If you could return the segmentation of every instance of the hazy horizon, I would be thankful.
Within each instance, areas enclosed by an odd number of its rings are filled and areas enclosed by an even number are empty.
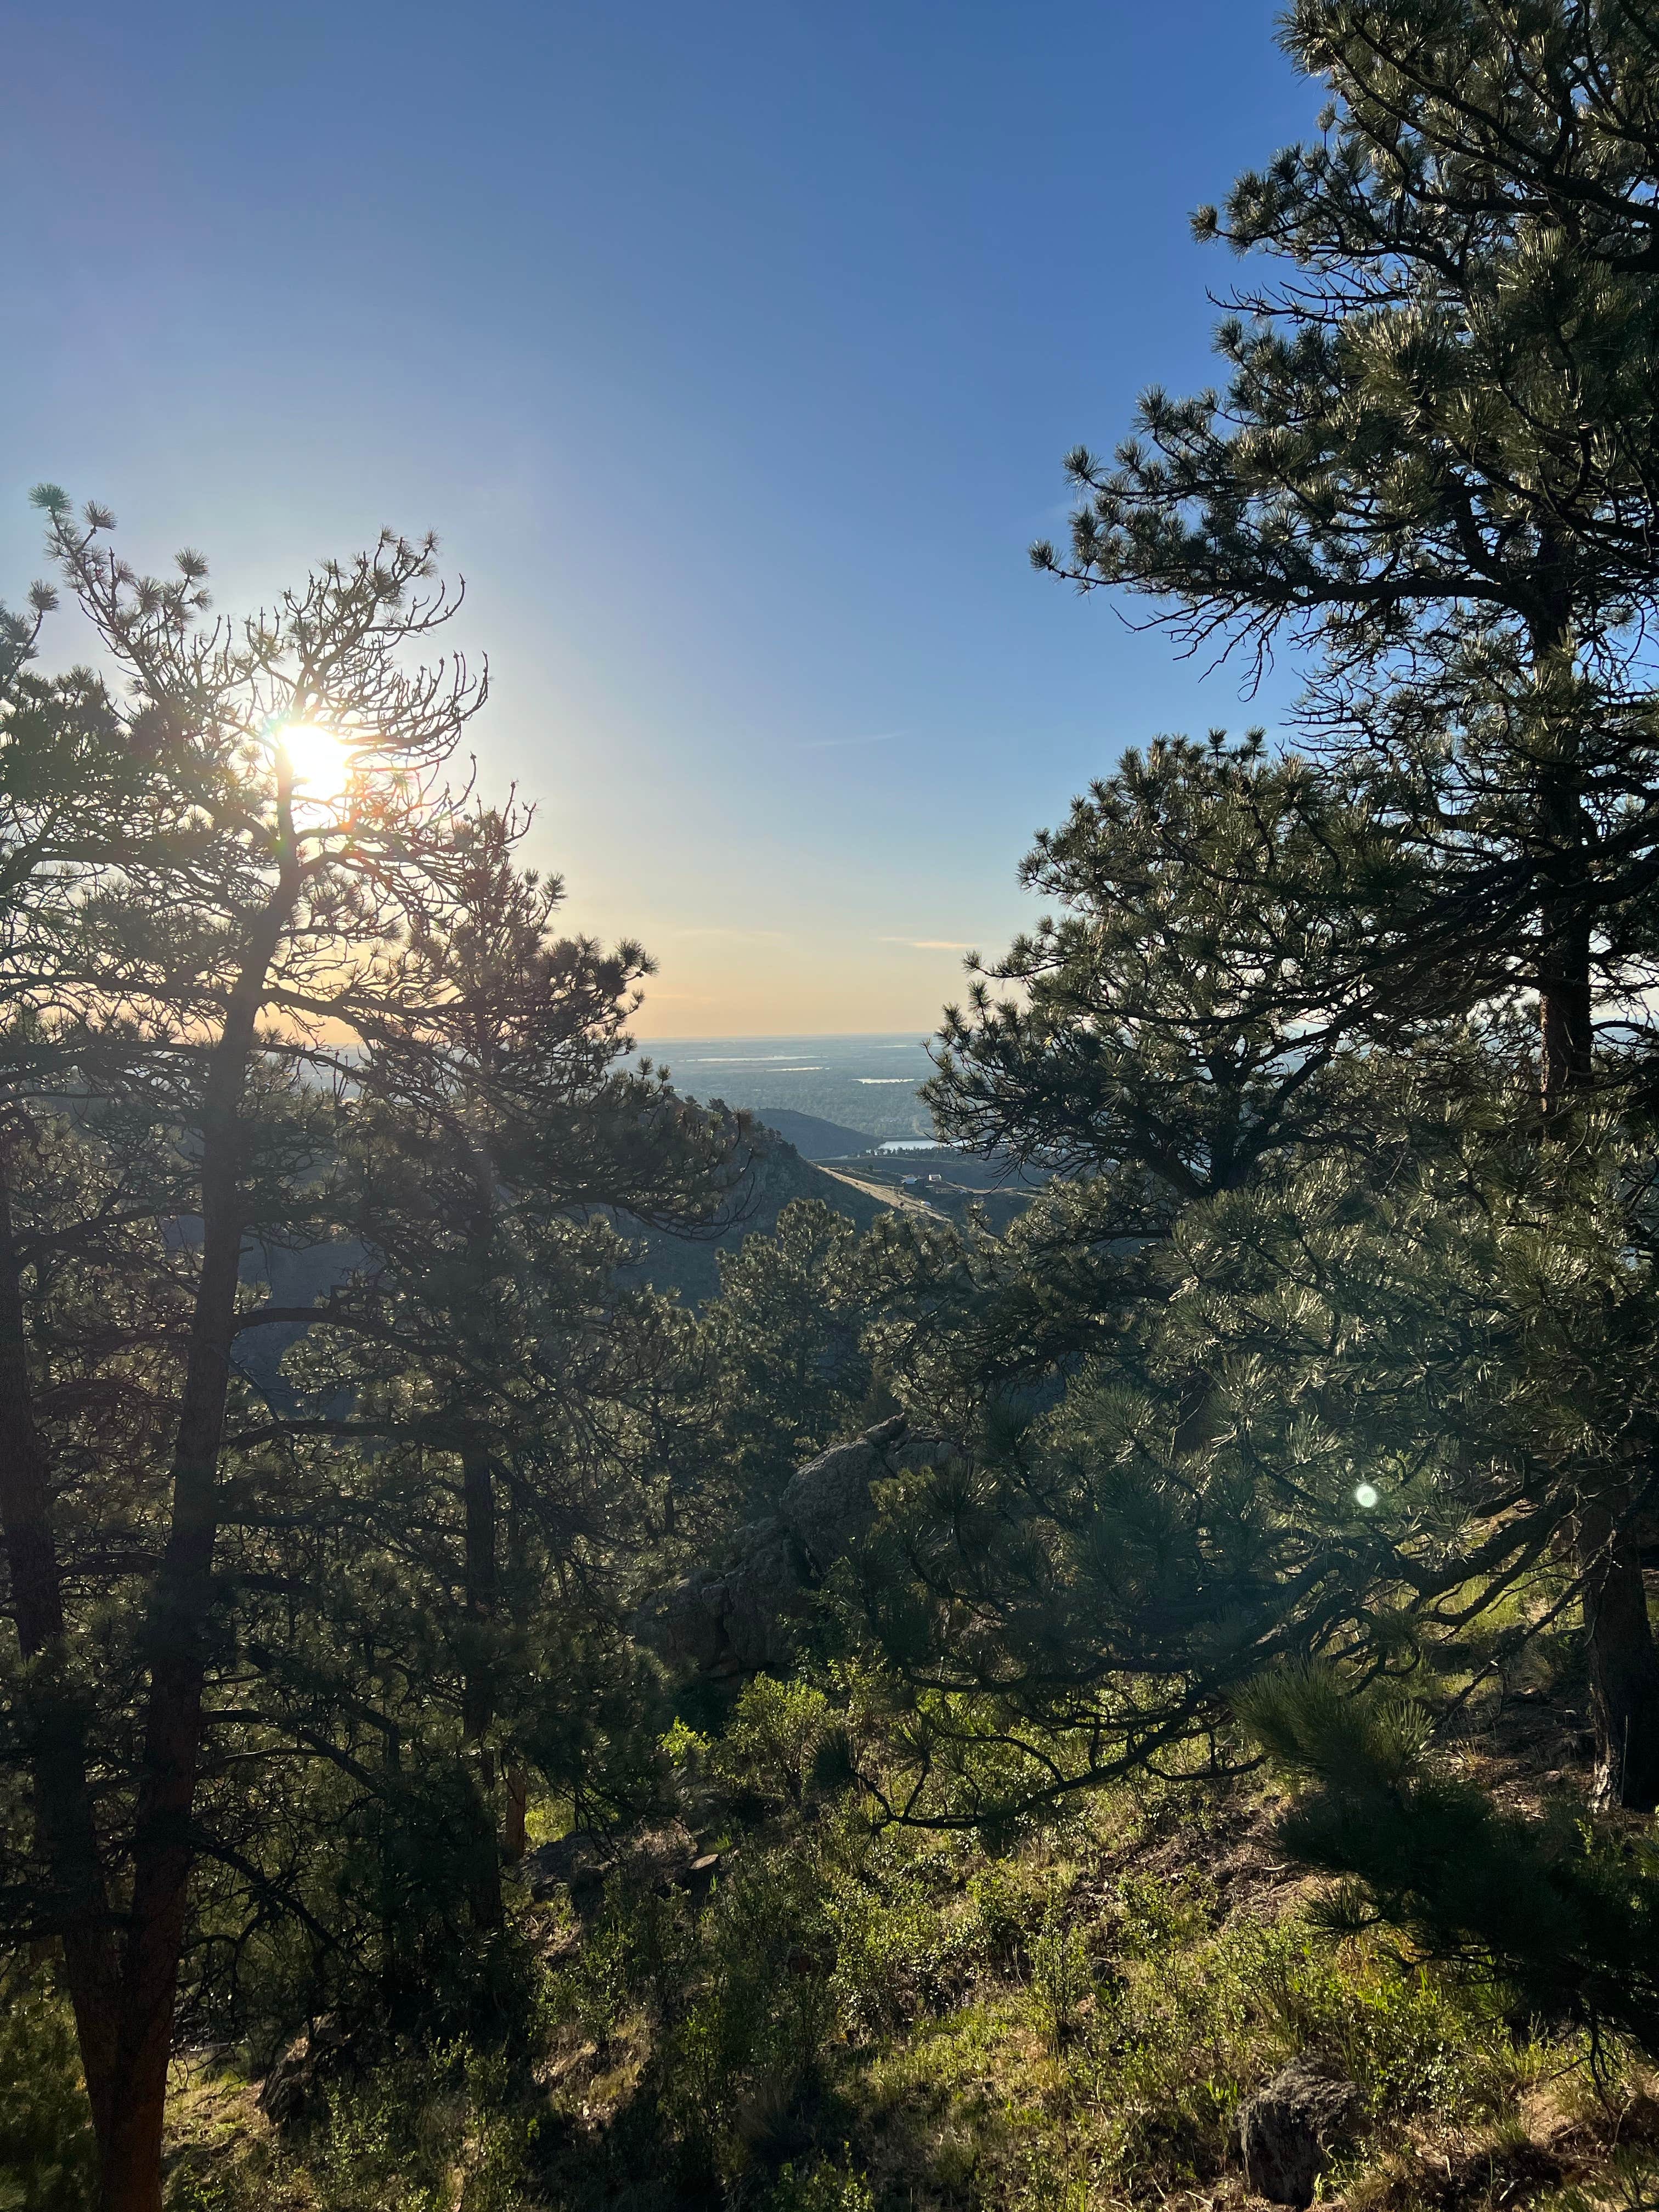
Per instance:
[[[880,1142],[919,1137],[932,1132],[931,1117],[917,1097],[918,1085],[933,1072],[923,1038],[912,1029],[892,1031],[767,1033],[638,1040],[641,1054],[667,1066],[676,1088],[686,1096],[752,1111],[792,1110],[830,1122]]]
[[[779,1044],[863,1041],[879,1042],[911,1040],[918,1025],[908,1025],[895,1029],[824,1029],[752,1030],[742,1031],[650,1032],[637,1019],[629,1028],[641,1048],[655,1043],[710,1044],[773,1043]],[[914,1041],[921,1044],[938,1031],[938,1022]]]

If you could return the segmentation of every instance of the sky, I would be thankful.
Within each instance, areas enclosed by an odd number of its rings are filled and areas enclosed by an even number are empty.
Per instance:
[[[471,732],[483,789],[538,802],[528,857],[565,878],[572,928],[642,939],[658,960],[641,1037],[928,1031],[962,986],[964,950],[994,953],[1039,910],[1015,881],[1030,836],[1132,744],[1165,731],[1274,721],[1292,696],[1283,674],[1256,700],[1107,603],[1031,574],[1027,545],[1066,526],[1065,451],[1115,442],[1143,386],[1193,390],[1212,378],[1208,331],[1237,264],[1188,238],[1189,211],[1311,126],[1320,96],[1277,52],[1264,0],[766,0],[471,1],[161,0],[0,0],[9,79],[0,164],[10,270],[0,315],[0,596],[15,604],[42,564],[27,488],[45,478],[113,507],[129,558],[158,568],[185,543],[209,553],[217,605],[234,611],[391,526],[439,534],[444,566],[468,586],[457,641],[490,664],[492,698]],[[46,641],[48,663],[85,652],[67,617]]]

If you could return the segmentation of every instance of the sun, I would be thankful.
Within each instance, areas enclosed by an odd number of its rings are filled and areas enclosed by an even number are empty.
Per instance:
[[[327,726],[301,722],[283,725],[276,732],[277,745],[288,755],[296,784],[307,798],[315,800],[336,797],[344,790],[352,764],[351,755],[343,734]]]

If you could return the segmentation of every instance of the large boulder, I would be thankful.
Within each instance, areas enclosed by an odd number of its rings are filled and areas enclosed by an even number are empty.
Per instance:
[[[870,1431],[860,1440],[827,1449],[798,1470],[785,1488],[780,1504],[780,1521],[799,1547],[807,1576],[818,1581],[867,1534],[876,1516],[871,1486],[895,1472],[886,1451],[908,1431],[902,1416]]]
[[[902,1414],[872,1428],[857,1441],[828,1449],[799,1468],[784,1489],[777,1514],[738,1531],[723,1565],[699,1569],[650,1600],[638,1618],[639,1633],[676,1670],[734,1679],[787,1665],[795,1654],[797,1632],[809,1614],[811,1596],[836,1562],[854,1551],[873,1526],[876,1512],[872,1486],[910,1467],[945,1465],[963,1457],[959,1445],[916,1431]]]
[[[1311,2203],[1316,2180],[1355,2119],[1359,2100],[1353,2084],[1329,2077],[1299,2059],[1284,2069],[1246,2101],[1239,2112],[1238,2126],[1247,2185],[1251,2192],[1273,2203],[1303,2209]]]
[[[650,1601],[639,1617],[640,1633],[676,1671],[737,1678],[787,1663],[794,1649],[792,1631],[802,1607],[804,1586],[791,1554],[788,1534],[775,1517],[739,1530],[727,1563],[720,1568],[700,1568]]]
[[[577,1830],[564,1837],[544,1844],[529,1851],[520,1865],[520,1875],[528,1884],[532,1899],[538,1904],[550,1900],[561,1888],[567,1889],[576,1909],[585,1914],[601,1897],[605,1875],[617,1862],[615,1842],[591,1830]]]

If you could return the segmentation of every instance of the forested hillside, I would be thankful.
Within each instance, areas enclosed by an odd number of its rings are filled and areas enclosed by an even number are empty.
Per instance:
[[[1012,2212],[1341,2199],[1359,2211],[1649,2205],[1659,2187],[1659,1674],[1648,1583],[1659,1558],[1659,20],[1643,0],[1297,0],[1283,39],[1331,100],[1323,125],[1194,220],[1233,260],[1214,392],[1148,394],[1111,459],[1074,452],[1072,537],[1036,566],[1249,676],[1277,653],[1306,677],[1291,732],[1141,738],[1034,842],[1023,871],[1047,914],[942,1012],[927,1099],[941,1139],[1010,1198],[998,1208],[816,1166],[748,1115],[689,1100],[634,1050],[649,957],[568,928],[562,885],[525,865],[526,814],[480,800],[466,756],[486,687],[451,650],[436,545],[387,533],[243,618],[210,612],[201,555],[140,574],[103,508],[37,491],[52,577],[0,621],[0,1522],[3,1528],[0,2205],[25,2211]],[[53,658],[61,594],[97,638],[95,669]]]

